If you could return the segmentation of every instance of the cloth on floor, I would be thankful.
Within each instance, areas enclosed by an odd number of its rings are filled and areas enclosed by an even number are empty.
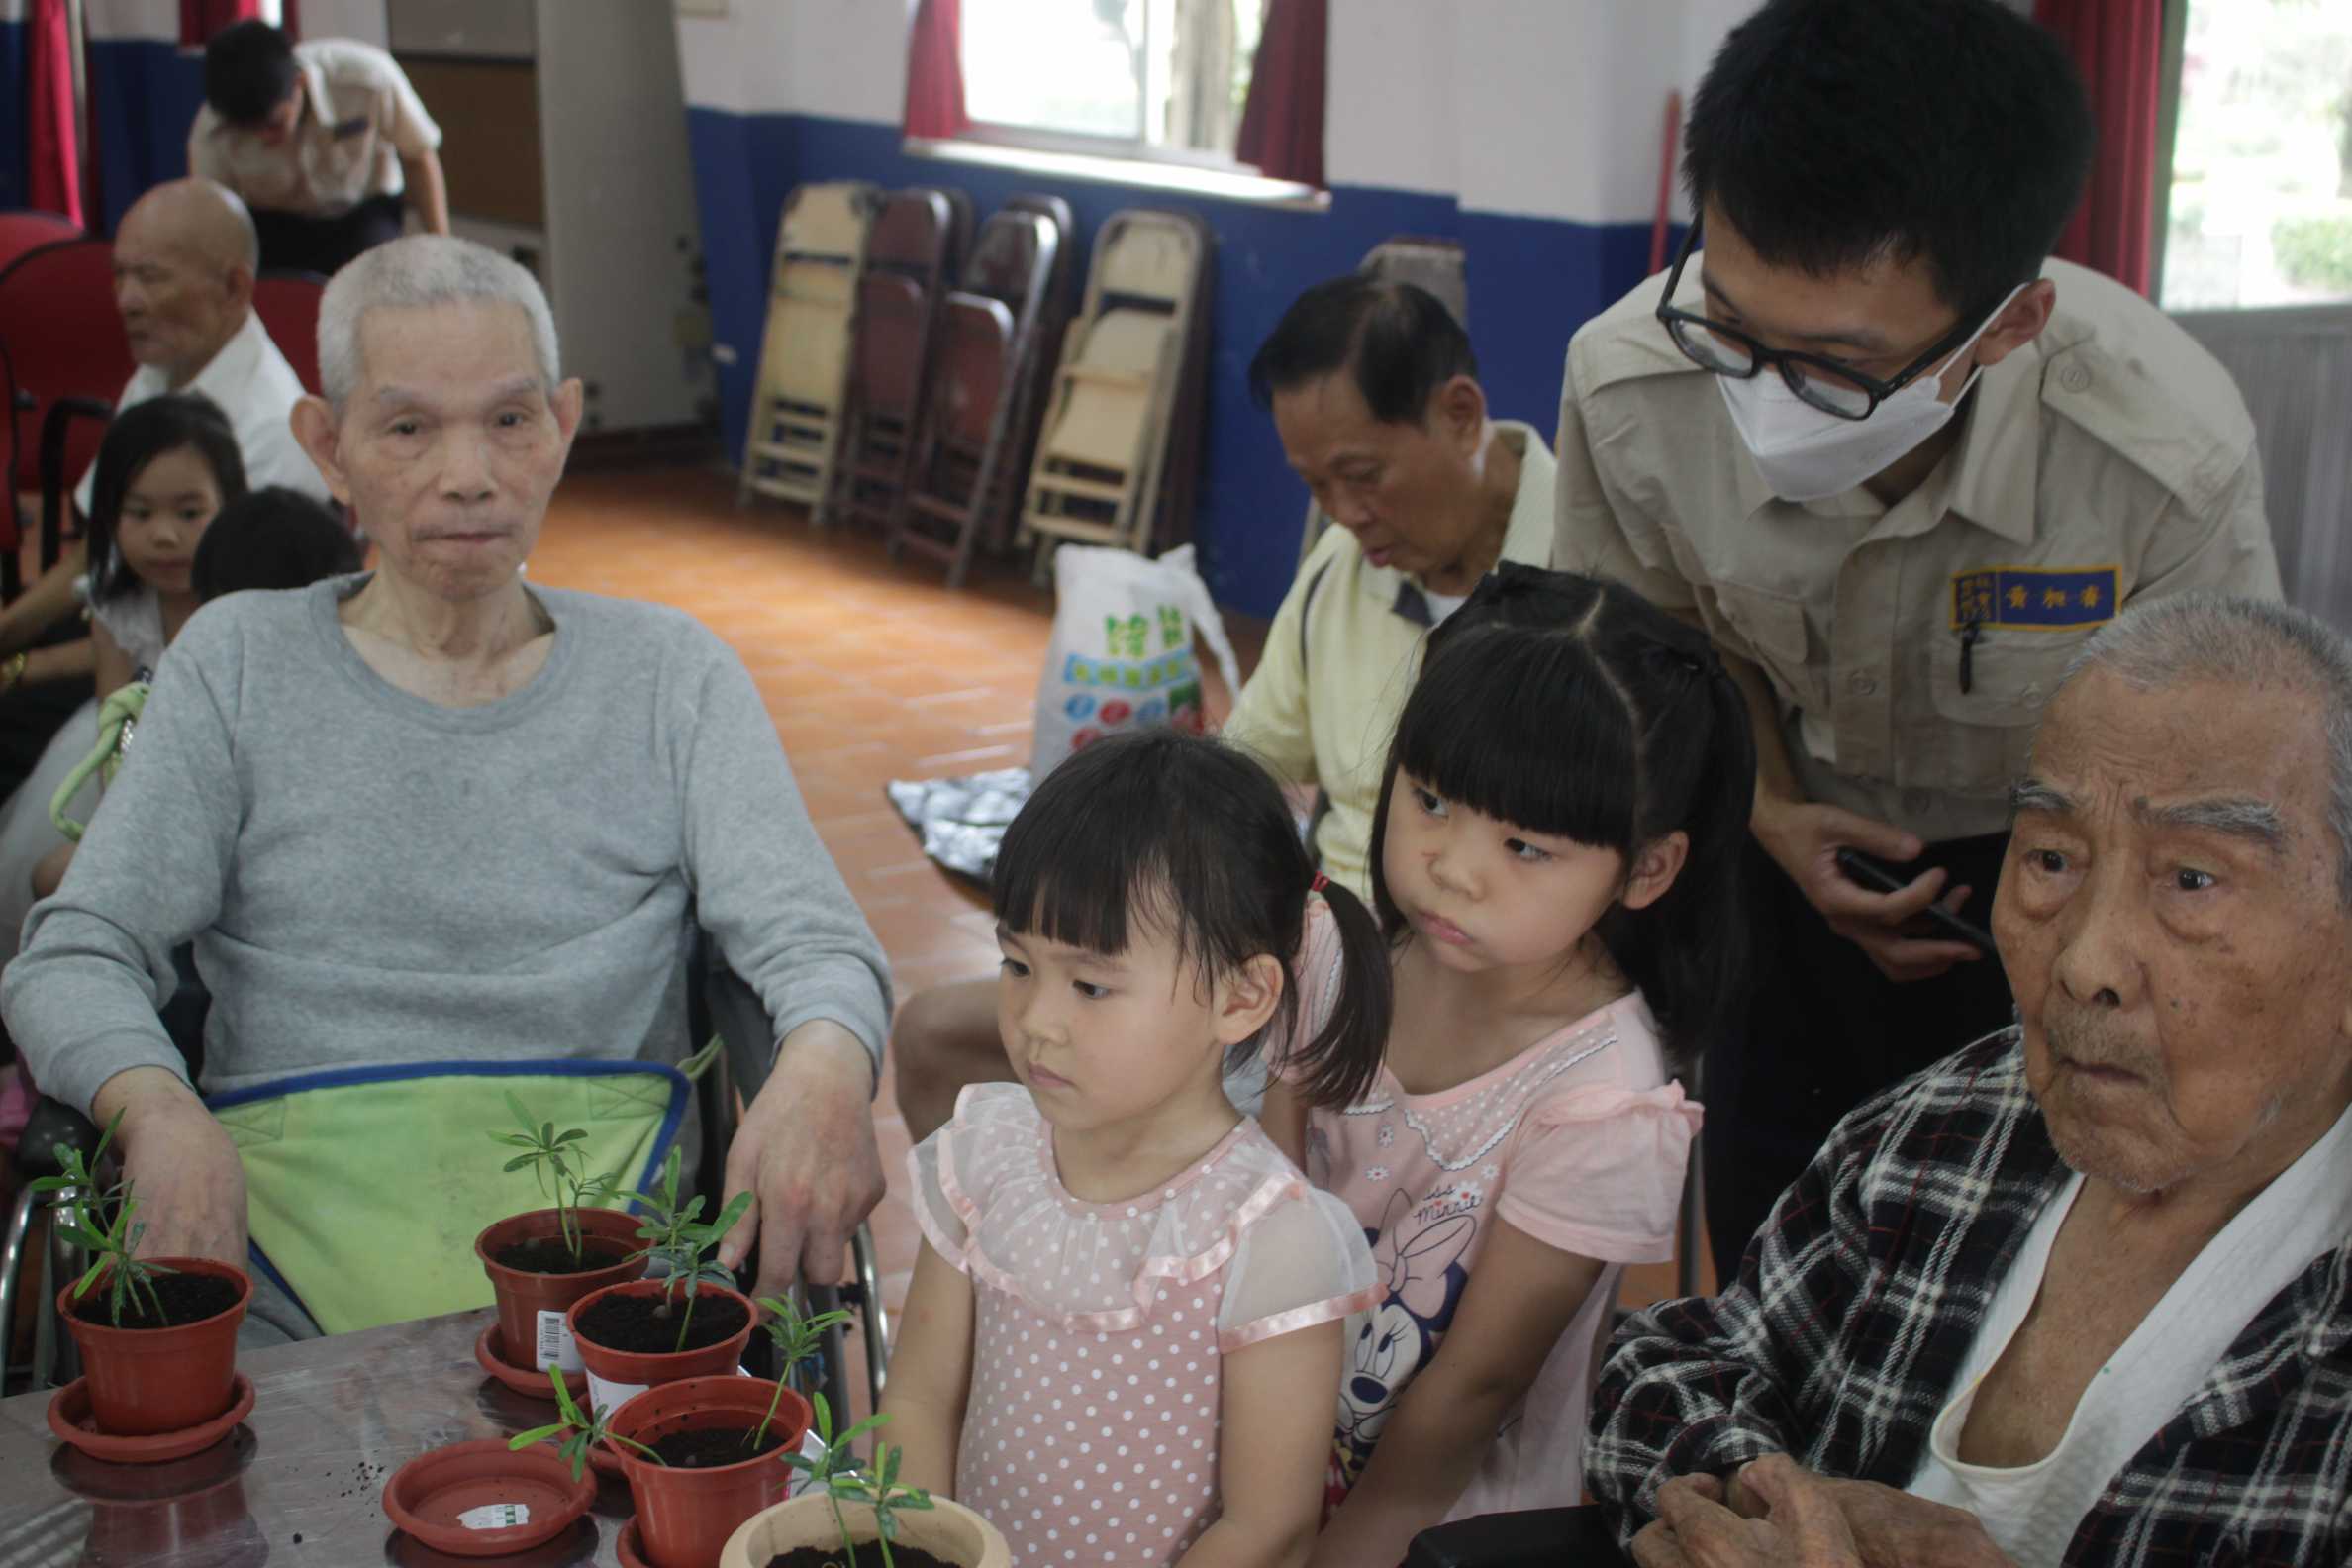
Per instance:
[[[1028,799],[1034,781],[1029,768],[1008,768],[974,775],[922,781],[892,781],[885,786],[889,800],[917,835],[927,856],[947,870],[986,887],[991,883],[996,857],[1006,830]]]

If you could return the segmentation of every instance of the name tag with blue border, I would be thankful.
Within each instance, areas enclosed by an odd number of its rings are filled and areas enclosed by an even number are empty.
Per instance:
[[[2106,624],[2116,612],[2119,569],[2113,566],[2065,569],[1996,567],[1951,574],[1951,627],[1956,631],[1972,624],[2046,630],[2066,630]]]

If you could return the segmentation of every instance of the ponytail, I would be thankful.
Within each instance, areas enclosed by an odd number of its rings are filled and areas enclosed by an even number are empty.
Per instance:
[[[1370,1093],[1384,1059],[1393,1011],[1390,950],[1375,918],[1352,892],[1320,876],[1315,879],[1333,918],[1340,948],[1339,992],[1325,1025],[1305,1047],[1291,1054],[1297,1092],[1312,1107],[1338,1110],[1354,1104]]]
[[[1755,752],[1748,704],[1734,680],[1709,648],[1691,696],[1660,715],[1660,722],[1699,731],[1698,765],[1678,820],[1658,820],[1654,837],[1681,829],[1690,840],[1685,862],[1670,889],[1641,911],[1614,907],[1597,927],[1614,959],[1640,990],[1657,1020],[1670,1071],[1685,1072],[1713,1041],[1732,1027],[1743,1003],[1749,944],[1741,889],[1755,785]]]

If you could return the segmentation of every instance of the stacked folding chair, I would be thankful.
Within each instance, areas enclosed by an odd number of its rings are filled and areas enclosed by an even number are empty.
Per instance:
[[[1386,240],[1367,252],[1358,269],[1358,275],[1376,280],[1416,284],[1432,295],[1452,314],[1457,324],[1467,327],[1466,257],[1459,242],[1450,239],[1403,235]],[[1311,499],[1307,511],[1299,556],[1302,564],[1330,521]]]
[[[746,502],[752,492],[807,506],[817,524],[825,523],[838,482],[856,303],[871,219],[880,201],[875,188],[861,181],[801,185],[788,200],[778,238],[767,322],[752,402],[738,500]]]
[[[893,557],[910,549],[947,564],[949,587],[961,586],[979,540],[1004,527],[1018,500],[1020,441],[1029,419],[1032,368],[1047,353],[1043,327],[1058,260],[1065,252],[1064,232],[1050,216],[1009,205],[982,225],[959,289],[945,299],[906,499],[889,537]]]
[[[907,478],[915,457],[923,395],[950,261],[955,216],[948,196],[937,190],[910,189],[886,197],[867,237],[864,271],[859,280],[845,463],[847,510],[853,519],[870,516],[893,528],[904,503]]]
[[[1154,527],[1172,454],[1189,479],[1206,383],[1204,331],[1210,238],[1205,225],[1186,215],[1132,209],[1109,218],[1098,233],[1084,303],[1067,331],[1028,487],[1022,522],[1024,541],[1034,539],[1040,576],[1055,543],[1074,541],[1146,551],[1156,537],[1180,537],[1189,530],[1181,519]],[[1178,493],[1189,503],[1189,482]]]

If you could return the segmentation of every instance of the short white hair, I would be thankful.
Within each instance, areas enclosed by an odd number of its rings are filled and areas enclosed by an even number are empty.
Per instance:
[[[2087,639],[2064,671],[2061,689],[2092,668],[2107,669],[2137,691],[2157,691],[2195,683],[2273,685],[2316,697],[2328,766],[2329,827],[2336,842],[2339,898],[2352,909],[2352,641],[2316,617],[2281,603],[2198,590],[2134,605]]]
[[[524,311],[545,390],[551,397],[560,379],[557,338],[546,298],[537,279],[519,263],[475,242],[445,236],[413,235],[370,248],[336,272],[325,291],[318,323],[320,375],[328,402],[340,415],[363,376],[358,335],[365,313],[376,308],[411,309],[461,303],[511,304]]]

